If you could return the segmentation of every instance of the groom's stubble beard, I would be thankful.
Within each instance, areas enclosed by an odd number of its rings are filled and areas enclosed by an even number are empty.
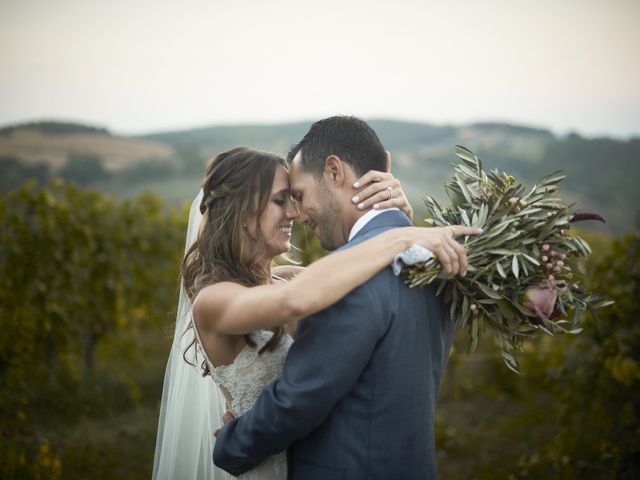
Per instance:
[[[323,206],[322,210],[318,213],[315,219],[319,234],[319,239],[323,248],[329,251],[333,251],[346,243],[346,240],[341,233],[341,221],[342,207],[338,201],[324,184],[321,188],[321,201]]]

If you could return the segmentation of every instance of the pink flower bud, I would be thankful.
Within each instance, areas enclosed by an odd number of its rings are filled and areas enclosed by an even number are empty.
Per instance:
[[[521,212],[521,208],[520,207],[516,207],[515,211],[518,213]]]
[[[548,256],[544,255],[543,257],[542,255],[542,260],[543,262],[547,262],[549,260]]]
[[[477,306],[475,304],[471,304],[470,306],[470,310],[474,312],[477,310]]]
[[[559,267],[563,267],[564,266],[564,262],[562,260],[558,260],[560,261],[557,261],[556,265]]]
[[[556,273],[560,273],[561,271],[561,267],[557,266],[554,268],[554,272]]]
[[[513,205],[517,203],[519,199],[516,197],[511,197],[509,200],[509,202]]]
[[[554,251],[556,250],[551,250],[550,254],[552,254],[550,255],[554,257],[559,254],[557,253],[559,252]]]
[[[529,220],[529,215],[525,215],[524,218],[525,221]]]
[[[523,305],[530,310],[534,311],[540,318],[548,319],[553,312],[557,298],[557,293],[554,289],[548,288],[542,288],[538,286],[531,286],[526,288],[525,292]]]
[[[550,248],[549,244],[543,244],[543,246],[542,247],[545,252],[549,251]]]
[[[547,263],[546,266],[547,269],[549,270],[553,268],[553,264],[551,263]]]
[[[554,282],[555,281],[555,277],[553,275],[549,275],[548,278],[548,279],[550,282]]]
[[[560,256],[560,257],[562,260],[566,259],[566,255],[565,253],[561,253]]]

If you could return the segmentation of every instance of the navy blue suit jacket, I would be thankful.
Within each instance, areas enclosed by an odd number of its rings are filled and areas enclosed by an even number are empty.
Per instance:
[[[265,388],[252,409],[222,429],[216,442],[213,457],[216,465],[235,475],[248,471],[267,457],[284,450],[288,450],[289,478],[293,480],[309,480],[436,479],[434,413],[440,381],[452,342],[454,325],[440,298],[435,298],[435,286],[411,289],[387,267],[331,307],[299,322],[296,339],[287,356],[281,378]],[[410,225],[408,218],[399,211],[388,211],[376,216],[343,248],[347,248],[391,228]]]

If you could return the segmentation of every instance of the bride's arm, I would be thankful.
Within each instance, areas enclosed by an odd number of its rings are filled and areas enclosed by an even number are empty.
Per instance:
[[[356,287],[362,284],[391,263],[395,255],[415,244],[420,244],[432,251],[443,266],[443,275],[466,274],[467,264],[464,247],[453,239],[453,235],[476,235],[481,231],[472,227],[455,226],[442,228],[429,228],[407,227],[390,230],[346,250],[326,256],[311,265],[286,284],[275,284],[252,287],[247,287],[231,282],[221,282],[203,289],[194,301],[194,313],[201,327],[219,334],[236,335],[282,325],[303,318],[326,308],[339,300]]]

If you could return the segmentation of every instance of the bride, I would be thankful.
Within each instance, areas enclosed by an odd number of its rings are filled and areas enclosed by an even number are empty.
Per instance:
[[[279,376],[298,320],[328,307],[391,263],[394,256],[415,243],[431,249],[440,259],[440,251],[434,248],[435,238],[458,251],[461,247],[440,229],[410,227],[391,230],[347,250],[325,257],[306,269],[293,266],[273,267],[273,259],[290,249],[291,226],[299,214],[290,197],[286,162],[278,156],[242,147],[237,147],[217,155],[208,166],[201,192],[192,205],[187,236],[187,247],[182,266],[182,281],[174,340],[165,376],[153,472],[153,479],[224,479],[232,477],[213,466],[212,458],[214,434],[226,409],[239,416],[251,407],[264,387]],[[369,204],[378,201],[379,208],[401,207],[411,216],[411,209],[396,180],[389,174],[371,172],[361,178],[362,185],[376,179],[358,195]],[[286,458],[284,452],[266,460],[255,469],[242,475],[242,479],[277,480],[286,478]],[[463,270],[461,264],[444,270],[449,276]]]

